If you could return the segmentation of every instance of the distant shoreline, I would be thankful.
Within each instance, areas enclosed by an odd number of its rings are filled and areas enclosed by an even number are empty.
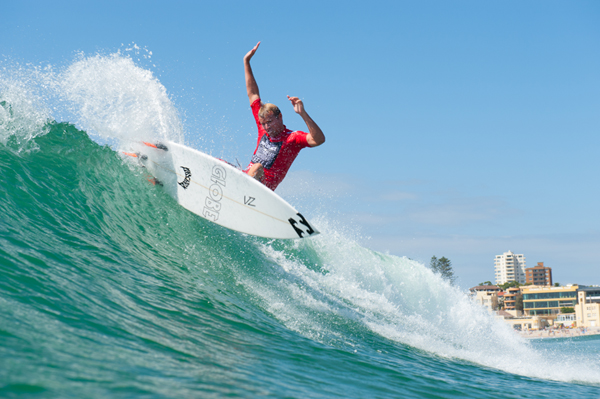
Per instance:
[[[593,327],[589,328],[560,329],[554,330],[538,330],[520,331],[519,333],[521,337],[529,339],[562,338],[568,338],[584,336],[595,335],[600,335],[600,327]]]

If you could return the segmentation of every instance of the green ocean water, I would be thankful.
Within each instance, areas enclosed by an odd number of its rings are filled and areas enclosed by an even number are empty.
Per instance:
[[[147,78],[148,73],[122,56],[81,58],[60,75],[44,75],[21,69],[3,69],[0,80],[0,397],[81,398],[91,397],[206,398],[236,397],[322,398],[600,397],[600,339],[595,337],[527,342],[472,303],[460,289],[447,285],[420,263],[366,249],[325,211],[309,216],[322,234],[306,240],[286,241],[255,238],[221,228],[179,207],[159,186],[150,185],[144,171],[129,164],[113,149],[126,132],[151,129],[158,138],[180,129],[175,117],[162,128],[149,118],[136,117],[159,109],[171,116],[169,99],[148,94],[149,89],[161,93],[160,81]],[[107,100],[101,76],[118,88],[120,80],[138,76],[143,83],[130,89],[141,102]],[[99,87],[83,85],[93,75]],[[68,122],[56,123],[59,113],[69,116]]]

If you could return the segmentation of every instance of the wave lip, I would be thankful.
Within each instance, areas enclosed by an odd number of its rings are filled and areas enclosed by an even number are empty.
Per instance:
[[[136,65],[130,56],[118,52],[108,55],[86,56],[80,53],[76,60],[64,68],[44,67],[17,64],[8,60],[0,61],[2,72],[0,76],[0,143],[6,145],[11,140],[25,146],[35,147],[34,139],[48,132],[46,124],[53,121],[66,121],[85,131],[100,142],[118,147],[121,142],[147,140],[167,140],[183,143],[184,135],[180,116],[165,88],[152,72]]]
[[[87,131],[105,138],[124,140],[152,140],[159,139],[183,142],[183,128],[177,111],[167,93],[165,88],[152,73],[137,66],[130,57],[125,57],[119,53],[108,56],[83,57],[69,66],[59,77],[61,93],[70,104],[70,108],[77,117],[80,125]]]

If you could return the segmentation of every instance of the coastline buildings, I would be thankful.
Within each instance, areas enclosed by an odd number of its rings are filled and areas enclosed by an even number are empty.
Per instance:
[[[521,289],[518,287],[510,287],[504,294],[504,299],[503,304],[504,302],[504,310],[509,312],[513,310],[513,312],[517,310],[517,299],[520,295]]]
[[[494,263],[496,285],[480,285],[470,289],[470,294],[474,301],[483,306],[517,330],[533,330],[565,328],[590,328],[600,330],[600,286],[586,286],[575,284],[571,284],[564,286],[553,286],[552,271],[551,267],[545,267],[543,262],[538,262],[535,267],[526,268],[525,256],[508,251],[500,255],[496,255]]]
[[[479,304],[485,307],[490,311],[497,310],[498,306],[498,294],[502,289],[494,285],[480,285],[470,289],[470,294],[474,301]]]
[[[595,327],[600,326],[600,287],[583,287],[578,292],[578,302],[575,308],[576,320],[577,326],[584,327]]]
[[[523,309],[526,315],[535,316],[548,316],[554,319],[560,313],[562,308],[574,308],[577,302],[577,294],[579,287],[578,285],[568,285],[563,287],[544,287],[534,286],[522,287],[523,299]]]
[[[530,268],[525,268],[525,283],[534,285],[543,286],[552,286],[552,269],[549,267],[544,267],[544,262],[538,262],[537,266]]]
[[[512,287],[502,293],[500,287],[489,285],[477,286],[470,289],[473,300],[491,311],[495,311],[496,315],[517,330],[539,330],[547,327],[594,328],[600,327],[600,286],[585,286],[574,284],[559,287],[537,286]],[[518,297],[522,297],[522,312],[519,303]]]
[[[526,262],[523,254],[514,254],[511,250],[501,255],[496,255],[495,260],[495,277],[496,285],[500,285],[514,280],[520,284],[526,284],[526,275],[525,270]]]

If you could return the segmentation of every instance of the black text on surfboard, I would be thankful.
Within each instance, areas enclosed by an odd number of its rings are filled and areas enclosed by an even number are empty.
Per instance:
[[[254,207],[257,206],[253,204],[253,203],[256,198],[249,196],[244,196],[244,203],[245,205]]]
[[[299,213],[296,214],[299,218],[299,220],[298,221],[293,218],[289,218],[288,220],[291,225],[300,238],[302,238],[304,234],[311,235],[315,232],[308,222],[304,217],[304,216]],[[306,231],[303,230],[299,224],[301,224],[307,227]]]

